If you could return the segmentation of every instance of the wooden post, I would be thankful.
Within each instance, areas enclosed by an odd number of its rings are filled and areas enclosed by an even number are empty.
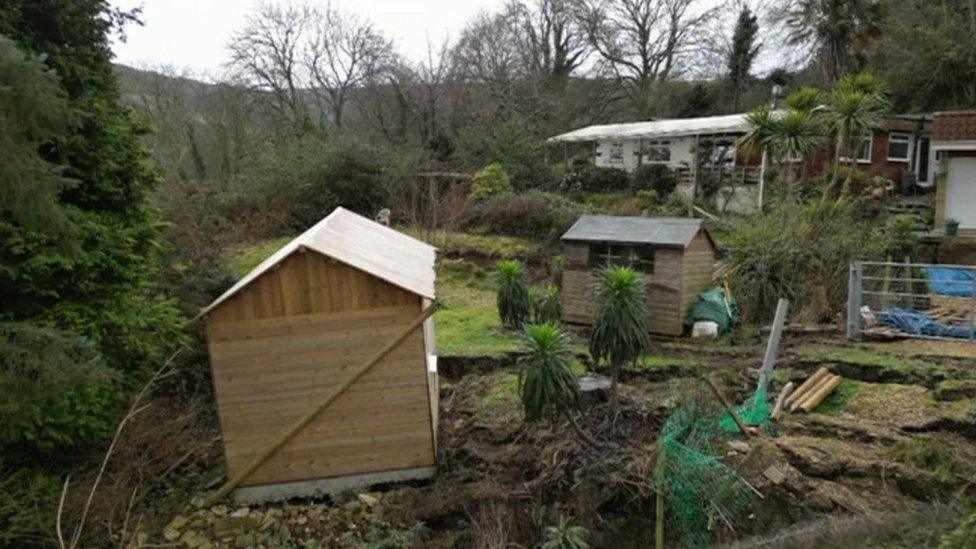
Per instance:
[[[789,406],[793,404],[817,384],[826,376],[830,375],[829,370],[825,367],[821,367],[794,391],[789,395],[784,403],[784,406]]]
[[[780,343],[781,337],[789,307],[789,300],[783,298],[779,298],[762,366],[759,377],[759,390],[766,390],[771,379]]]
[[[860,339],[861,335],[861,319],[860,315],[862,291],[862,271],[863,267],[861,261],[855,261],[851,263],[849,278],[849,288],[847,318],[847,339]]]
[[[228,494],[260,466],[276,453],[299,432],[312,421],[327,407],[423,324],[437,310],[437,302],[430,305],[415,319],[394,339],[388,343],[365,363],[358,367],[351,376],[317,404],[307,413],[284,431],[242,470],[201,503],[203,507],[210,507]]]
[[[760,214],[763,212],[764,199],[764,190],[766,170],[768,154],[766,149],[764,146],[762,153],[759,177],[757,206]]]
[[[736,423],[742,433],[746,436],[751,436],[751,434],[748,430],[746,425],[732,407],[728,400],[721,393],[718,388],[708,376],[702,376],[704,380],[719,401]]]
[[[659,487],[656,492],[655,512],[656,516],[655,535],[655,545],[656,549],[665,549],[665,533],[664,529],[665,523],[665,497],[663,493],[663,489]]]
[[[788,382],[782,389],[777,398],[772,412],[770,417],[774,420],[777,420],[781,414],[786,400],[794,389],[794,382]]]

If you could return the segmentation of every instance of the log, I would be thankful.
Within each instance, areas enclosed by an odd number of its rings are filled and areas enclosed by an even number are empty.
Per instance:
[[[787,399],[784,404],[784,406],[791,406],[800,397],[814,386],[826,375],[830,373],[826,367],[821,367],[794,391]]]
[[[802,410],[808,413],[812,411],[829,395],[840,385],[843,380],[841,376],[834,375],[820,390],[815,393],[811,394],[801,406]]]
[[[782,389],[777,398],[771,416],[772,420],[777,420],[781,414],[784,405],[787,397],[791,394],[794,388],[794,382],[788,382]]]
[[[820,390],[833,378],[833,374],[828,374],[820,379],[816,385],[815,385],[803,395],[801,395],[795,399],[789,409],[792,412],[797,411],[807,398]]]

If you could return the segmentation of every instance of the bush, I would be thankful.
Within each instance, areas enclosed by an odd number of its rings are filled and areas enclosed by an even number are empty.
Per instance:
[[[532,292],[532,302],[533,322],[537,324],[553,323],[557,324],[561,321],[562,315],[562,309],[559,297],[558,289],[554,286],[548,286],[544,288],[534,288]]]
[[[876,223],[861,216],[856,202],[817,201],[804,205],[782,203],[765,214],[742,219],[733,225],[727,241],[731,249],[728,266],[734,296],[740,301],[745,319],[759,322],[771,317],[778,299],[783,296],[791,301],[791,307],[804,321],[828,320],[831,315],[842,310],[846,301],[849,263],[854,259],[871,260],[881,257],[885,239],[880,237]]]
[[[497,306],[500,318],[504,326],[511,329],[520,328],[528,320],[531,309],[531,300],[526,280],[525,269],[521,262],[514,260],[505,260],[497,263],[496,274],[498,287],[497,294]]]
[[[510,176],[516,190],[524,191],[548,183],[552,180],[551,173],[545,161],[544,143],[532,134],[523,122],[517,119],[509,119],[500,124],[494,123],[479,125],[473,124],[466,127],[458,138],[456,155],[462,166],[469,170],[474,170],[493,163],[500,163]]]
[[[76,335],[27,322],[0,323],[0,448],[8,460],[13,456],[24,461],[38,455],[52,456],[62,454],[76,446],[105,438],[114,427],[120,394],[112,385],[117,375],[107,367],[93,343]]]
[[[661,164],[646,164],[640,166],[635,172],[633,186],[635,190],[652,190],[656,192],[658,197],[666,197],[671,194],[677,186],[678,180],[673,170],[668,166]]]
[[[629,176],[623,169],[587,166],[564,175],[560,183],[560,190],[569,194],[578,194],[588,192],[604,192],[624,190],[629,187]]]
[[[56,476],[33,469],[18,469],[10,472],[0,472],[0,547],[32,547],[55,546],[56,541],[53,530],[55,525],[58,500],[62,481]]]
[[[559,196],[535,191],[530,191],[525,193],[495,195],[473,205],[465,226],[495,234],[524,237],[539,240],[555,241],[575,222],[582,213],[582,209],[577,205]]]
[[[502,165],[496,162],[484,167],[473,176],[473,183],[469,198],[473,201],[479,201],[492,196],[509,193],[512,191],[512,187],[510,177]]]

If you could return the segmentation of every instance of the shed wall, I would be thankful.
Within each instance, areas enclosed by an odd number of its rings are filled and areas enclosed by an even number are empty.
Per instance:
[[[682,321],[695,302],[697,295],[709,289],[714,284],[715,260],[715,250],[712,244],[703,232],[699,232],[685,251],[683,258],[681,310],[681,317]]]
[[[314,252],[296,253],[284,260],[279,268],[266,273],[212,312],[207,321],[208,341],[229,473],[232,477],[286,428],[298,419],[386,343],[394,338],[421,312],[421,297]],[[432,421],[423,330],[418,329],[241,484],[248,486],[429,466],[434,464]]]
[[[644,275],[647,291],[647,303],[649,332],[679,336],[682,332],[682,322],[683,318],[680,307],[683,269],[683,250],[664,248],[658,248],[655,252],[655,264],[654,273]],[[588,244],[568,242],[564,245],[565,261],[562,289],[563,311],[564,320],[571,323],[591,324],[596,311],[595,289],[598,283],[598,274],[587,266]]]

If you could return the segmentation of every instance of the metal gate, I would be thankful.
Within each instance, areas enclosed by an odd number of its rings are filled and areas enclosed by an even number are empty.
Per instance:
[[[847,321],[847,338],[856,339],[866,335],[875,335],[935,339],[976,341],[976,266],[909,263],[854,261],[850,267]]]

